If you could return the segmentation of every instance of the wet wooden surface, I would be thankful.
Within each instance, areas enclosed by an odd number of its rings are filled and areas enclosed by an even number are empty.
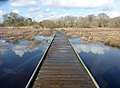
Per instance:
[[[34,83],[33,88],[96,88],[94,84],[86,71],[76,55],[69,42],[67,38],[61,33],[57,33],[55,38],[51,46],[43,63],[40,69],[36,79]]]

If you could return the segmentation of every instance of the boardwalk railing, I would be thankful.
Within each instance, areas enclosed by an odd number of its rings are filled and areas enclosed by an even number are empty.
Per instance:
[[[86,71],[90,77],[97,88],[101,88],[100,87],[96,81],[93,76],[90,72],[87,67],[84,63],[83,61],[78,54],[70,41],[68,40],[70,43],[75,53],[82,64],[83,66],[86,70]]]
[[[38,73],[39,69],[42,64],[43,60],[45,57],[54,39],[56,35],[55,34],[51,42],[46,49],[42,57],[38,63],[38,64],[35,69],[27,84],[26,83],[26,87],[24,88],[28,88],[32,87],[32,86],[34,82],[32,81],[35,81],[36,76]]]

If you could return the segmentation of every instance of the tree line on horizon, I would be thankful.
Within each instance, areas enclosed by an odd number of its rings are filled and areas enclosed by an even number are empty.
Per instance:
[[[66,28],[70,27],[79,28],[91,28],[106,27],[115,28],[120,27],[120,16],[118,17],[110,18],[107,14],[103,13],[98,14],[97,16],[93,15],[89,15],[85,17],[68,16],[67,16],[56,18],[49,20],[43,20],[39,22],[33,21],[32,18],[26,18],[22,16],[19,15],[19,14],[12,12],[8,13],[3,15],[3,21],[0,25],[1,26],[5,26],[3,27],[10,26],[18,26],[16,27],[23,26],[28,26],[37,25],[37,27],[46,28]]]
[[[6,27],[10,26],[14,27],[15,25],[15,27],[22,26],[29,26],[33,24],[33,22],[31,18],[26,18],[22,16],[19,15],[19,14],[12,12],[8,13],[3,15],[3,21],[0,25],[1,26]]]

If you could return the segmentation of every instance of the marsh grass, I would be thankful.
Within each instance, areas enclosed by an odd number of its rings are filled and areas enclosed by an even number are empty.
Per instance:
[[[110,45],[111,46],[120,48],[120,28],[63,28],[65,29],[62,28],[57,30],[64,32],[69,38],[73,37],[76,38],[80,38],[82,40],[92,42],[102,42],[107,45]]]

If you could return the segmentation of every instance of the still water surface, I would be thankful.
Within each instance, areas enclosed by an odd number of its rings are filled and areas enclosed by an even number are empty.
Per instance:
[[[16,42],[15,41],[7,42],[4,40],[0,40],[0,88],[24,88],[26,84],[31,76],[34,70],[42,56],[52,39],[52,37],[36,36],[34,41],[22,40],[20,40]]]
[[[120,88],[120,49],[115,48],[108,46],[107,46],[101,43],[92,43],[81,41],[80,40],[76,38],[77,39],[70,39],[70,40],[73,45],[75,49],[78,53],[81,58],[84,62],[87,67],[94,77],[100,86],[102,88]]]

